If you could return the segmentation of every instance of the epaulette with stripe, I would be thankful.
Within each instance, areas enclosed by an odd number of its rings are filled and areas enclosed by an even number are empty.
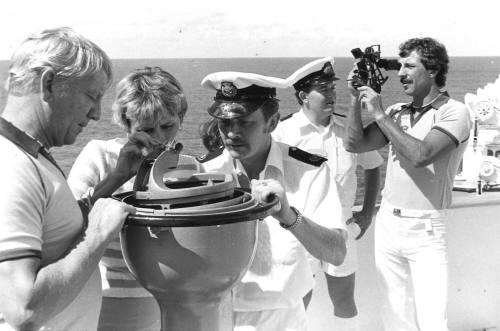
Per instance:
[[[280,122],[284,121],[290,118],[295,114],[293,113],[288,114],[287,116],[280,118]]]
[[[211,160],[217,157],[223,153],[224,148],[220,148],[220,149],[206,153],[206,154],[199,156],[196,157],[196,160],[201,163],[203,163]]]
[[[290,147],[289,150],[288,155],[293,158],[295,159],[314,166],[318,167],[323,163],[328,160],[327,158],[302,150],[296,147]]]

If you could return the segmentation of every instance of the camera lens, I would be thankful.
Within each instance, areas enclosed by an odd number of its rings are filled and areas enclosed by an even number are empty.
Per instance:
[[[399,60],[393,59],[388,60],[386,59],[380,59],[377,64],[380,67],[388,71],[389,70],[399,70],[401,66],[401,64],[397,61]]]

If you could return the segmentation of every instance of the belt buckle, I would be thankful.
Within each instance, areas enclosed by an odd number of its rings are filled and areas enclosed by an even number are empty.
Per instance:
[[[401,216],[401,209],[395,208],[393,210],[393,214],[396,216]]]

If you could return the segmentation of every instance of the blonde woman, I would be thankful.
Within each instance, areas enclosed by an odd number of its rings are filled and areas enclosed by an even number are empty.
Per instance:
[[[147,135],[163,144],[167,144],[173,141],[181,125],[187,109],[187,102],[180,84],[174,76],[158,67],[152,68],[148,67],[131,72],[117,84],[117,96],[113,106],[113,120],[124,129],[126,136],[105,141],[101,140],[92,140],[84,148],[72,167],[68,180],[74,195],[78,197],[90,190],[116,166],[119,153],[129,139],[142,135]],[[112,330],[131,331],[160,329],[160,313],[155,299],[134,278],[128,269],[122,255],[119,239],[117,238],[108,246],[100,263],[103,293],[103,301],[98,329],[99,331]],[[198,170],[197,164],[194,158],[182,155],[179,162],[191,165]],[[135,176],[118,189],[115,193],[132,190]]]

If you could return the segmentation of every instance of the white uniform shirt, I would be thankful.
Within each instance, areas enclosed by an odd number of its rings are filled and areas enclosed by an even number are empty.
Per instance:
[[[357,183],[356,168],[358,164],[364,169],[373,169],[382,165],[383,160],[377,151],[357,154],[348,152],[344,146],[343,138],[345,135],[345,125],[342,118],[332,115],[329,124],[324,127],[315,125],[309,120],[302,109],[289,118],[280,122],[278,126],[272,134],[274,139],[315,154],[320,155],[328,159],[328,163],[330,167],[335,173],[335,177],[338,187],[343,208],[351,209],[355,202]]]
[[[236,311],[257,311],[269,309],[290,308],[302,302],[302,298],[314,285],[312,274],[305,249],[291,232],[282,228],[277,220],[272,217],[267,217],[263,222],[259,223],[259,234],[256,255],[249,270],[238,285],[233,290],[234,299],[233,306]],[[332,213],[332,210],[341,210],[341,206],[336,189],[324,189],[331,186],[326,184],[335,182],[327,163],[316,167],[288,156],[290,146],[273,141],[270,150],[264,169],[259,175],[259,179],[276,179],[282,184],[286,192],[289,203],[313,221],[331,229],[346,229],[341,213]],[[203,164],[206,171],[215,172],[232,173],[237,181],[237,173],[246,173],[239,161],[232,158],[226,149],[220,156]]]

